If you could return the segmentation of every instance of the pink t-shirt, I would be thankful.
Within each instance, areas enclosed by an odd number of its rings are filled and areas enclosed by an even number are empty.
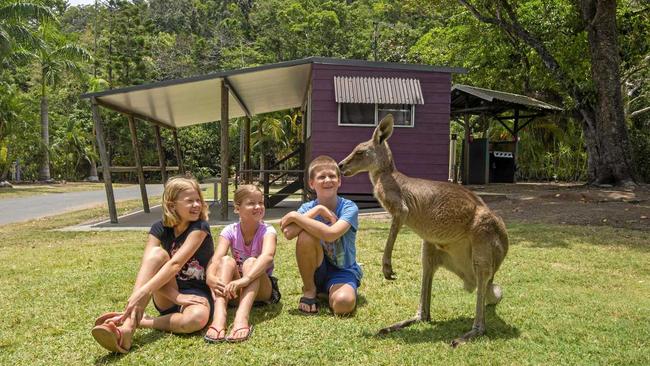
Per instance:
[[[272,225],[261,222],[258,226],[257,230],[250,245],[245,245],[244,239],[239,222],[228,225],[219,234],[230,242],[231,253],[237,264],[241,273],[243,262],[250,257],[258,257],[262,253],[263,243],[263,239],[266,234],[272,234],[277,236],[276,231]],[[272,262],[266,272],[270,276],[272,275],[274,264]]]

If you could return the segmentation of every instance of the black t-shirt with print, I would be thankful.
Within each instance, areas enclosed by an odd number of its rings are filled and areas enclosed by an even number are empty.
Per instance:
[[[183,244],[189,234],[197,229],[207,233],[207,235],[197,250],[183,266],[181,270],[176,274],[176,278],[179,288],[200,288],[207,289],[206,278],[206,269],[209,262],[214,253],[214,244],[209,225],[205,220],[199,220],[190,223],[187,229],[177,237],[174,237],[174,231],[173,227],[164,227],[161,221],[156,222],[151,228],[149,233],[158,238],[161,242],[161,246],[166,250],[171,258]]]

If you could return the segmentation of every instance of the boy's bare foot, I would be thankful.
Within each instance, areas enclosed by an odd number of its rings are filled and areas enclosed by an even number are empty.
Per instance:
[[[319,304],[318,300],[315,296],[311,297],[304,296],[300,298],[299,303],[298,309],[302,312],[308,314],[315,314],[319,312]]]

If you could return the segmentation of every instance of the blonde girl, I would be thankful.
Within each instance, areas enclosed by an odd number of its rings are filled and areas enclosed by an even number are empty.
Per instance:
[[[192,333],[204,328],[208,321],[211,313],[212,299],[211,292],[206,283],[206,268],[214,253],[214,246],[208,222],[208,209],[196,180],[182,177],[174,177],[167,182],[163,195],[163,218],[151,227],[140,268],[135,283],[134,289],[123,313],[107,313],[98,318],[92,331],[92,335],[101,346],[113,352],[126,353],[130,349],[133,335],[137,328],[150,328],[177,333]],[[152,297],[155,306],[160,314],[157,318],[144,316],[144,310]]]
[[[276,248],[276,231],[272,226],[263,222],[265,211],[263,193],[256,185],[242,185],[236,190],[234,200],[234,210],[239,216],[239,222],[226,226],[220,234],[215,254],[208,268],[208,283],[214,295],[214,310],[213,321],[205,336],[207,342],[242,342],[251,336],[253,328],[249,321],[250,312],[254,302],[277,303],[280,298],[277,281],[272,275],[274,266],[273,261]],[[229,301],[237,305],[236,313],[231,331],[227,334],[227,307]],[[232,256],[227,256],[229,248]]]

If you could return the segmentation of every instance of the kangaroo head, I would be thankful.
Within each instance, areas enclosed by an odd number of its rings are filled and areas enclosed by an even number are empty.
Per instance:
[[[361,172],[370,172],[385,168],[393,168],[392,156],[386,140],[390,137],[393,131],[393,116],[389,114],[380,121],[374,132],[371,139],[357,145],[349,155],[339,163],[339,168],[344,176],[352,176]]]

